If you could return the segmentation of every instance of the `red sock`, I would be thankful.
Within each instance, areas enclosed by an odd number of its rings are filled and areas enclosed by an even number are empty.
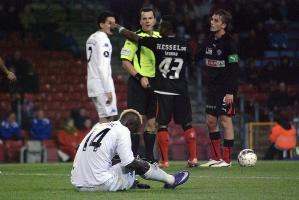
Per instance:
[[[188,157],[189,161],[195,160],[193,159],[197,158],[196,147],[196,133],[194,128],[191,128],[187,129],[184,133],[184,137],[187,144],[188,149],[189,153],[189,159]]]
[[[220,160],[221,158],[221,136],[219,131],[215,132],[211,132],[209,135],[210,141],[210,154],[212,159],[215,160]]]
[[[169,137],[169,135],[168,131],[159,131],[157,134],[157,138],[156,138],[157,140],[160,152],[161,159],[159,159],[163,162],[167,162],[169,161],[168,156]]]
[[[210,140],[210,152],[212,156],[212,159],[215,160],[220,160],[221,158],[221,140],[219,139],[215,140]]]
[[[230,163],[231,161],[232,147],[224,147],[223,150],[223,159],[226,163]]]
[[[230,140],[224,139],[223,150],[223,159],[226,163],[230,163],[231,162],[231,158],[233,146],[234,140]]]

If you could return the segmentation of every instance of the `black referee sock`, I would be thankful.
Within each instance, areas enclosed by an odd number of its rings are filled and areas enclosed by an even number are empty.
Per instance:
[[[156,136],[157,135],[151,132],[145,131],[143,136],[144,140],[145,148],[145,156],[148,162],[149,161],[153,161],[155,160],[153,154],[153,150],[155,142]]]
[[[140,136],[138,133],[135,133],[131,134],[132,150],[135,158],[137,155],[139,155],[139,151],[138,153],[139,148]]]

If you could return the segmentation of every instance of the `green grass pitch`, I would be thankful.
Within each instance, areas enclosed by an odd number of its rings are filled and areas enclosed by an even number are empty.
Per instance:
[[[0,200],[32,200],[36,199],[47,200],[78,200],[84,199],[88,200],[99,199],[107,199],[116,200],[120,199],[127,200],[145,199],[156,200],[162,200],[166,199],[177,200],[181,199],[188,200],[196,199],[211,200],[225,199],[232,200],[248,199],[249,200],[278,200],[299,199],[299,161],[258,161],[256,166],[247,168],[241,167],[235,162],[231,168],[196,168],[188,169],[191,173],[190,179],[185,184],[180,186],[173,190],[164,190],[162,182],[146,181],[140,178],[139,179],[142,183],[146,183],[150,185],[152,189],[136,189],[127,191],[117,192],[80,193],[74,191],[70,183],[70,177],[71,163],[63,164],[59,163],[55,164],[0,164]],[[185,169],[185,162],[171,162],[171,166],[166,171],[170,173],[180,170]]]

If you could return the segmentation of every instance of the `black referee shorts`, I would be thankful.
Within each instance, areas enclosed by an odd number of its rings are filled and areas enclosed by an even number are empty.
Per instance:
[[[136,80],[134,77],[130,76],[127,83],[128,85],[128,89],[127,106],[129,109],[133,109],[137,110],[140,114],[145,115],[148,119],[152,118],[156,116],[156,106],[157,102],[156,95],[151,88],[147,89],[146,89],[141,86],[140,81]]]
[[[172,116],[173,117],[176,124],[184,125],[192,121],[192,115],[190,99],[189,95],[167,95],[157,94],[158,102],[157,122],[161,125],[168,125],[171,120]]]
[[[226,94],[224,93],[215,92],[211,93],[208,92],[207,96],[206,107],[206,113],[215,116],[227,115],[228,116],[234,116],[235,114],[235,103],[237,99],[236,100],[236,95],[232,95],[234,96],[234,100],[232,105],[227,106],[226,104],[225,106],[224,98]]]

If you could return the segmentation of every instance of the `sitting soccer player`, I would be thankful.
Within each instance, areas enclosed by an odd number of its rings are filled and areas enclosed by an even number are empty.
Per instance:
[[[157,166],[137,158],[133,158],[133,153],[131,149],[130,131],[134,133],[139,129],[142,122],[142,116],[135,110],[129,109],[122,112],[119,121],[115,121],[101,124],[97,123],[85,137],[79,147],[73,164],[73,168],[71,174],[71,182],[76,191],[116,191],[129,189],[133,186],[135,179],[135,173],[146,179],[159,181],[165,183],[164,188],[173,188],[186,182],[189,177],[189,171],[182,171],[172,175],[166,173]],[[112,166],[112,160],[115,155],[119,156],[121,162]]]

